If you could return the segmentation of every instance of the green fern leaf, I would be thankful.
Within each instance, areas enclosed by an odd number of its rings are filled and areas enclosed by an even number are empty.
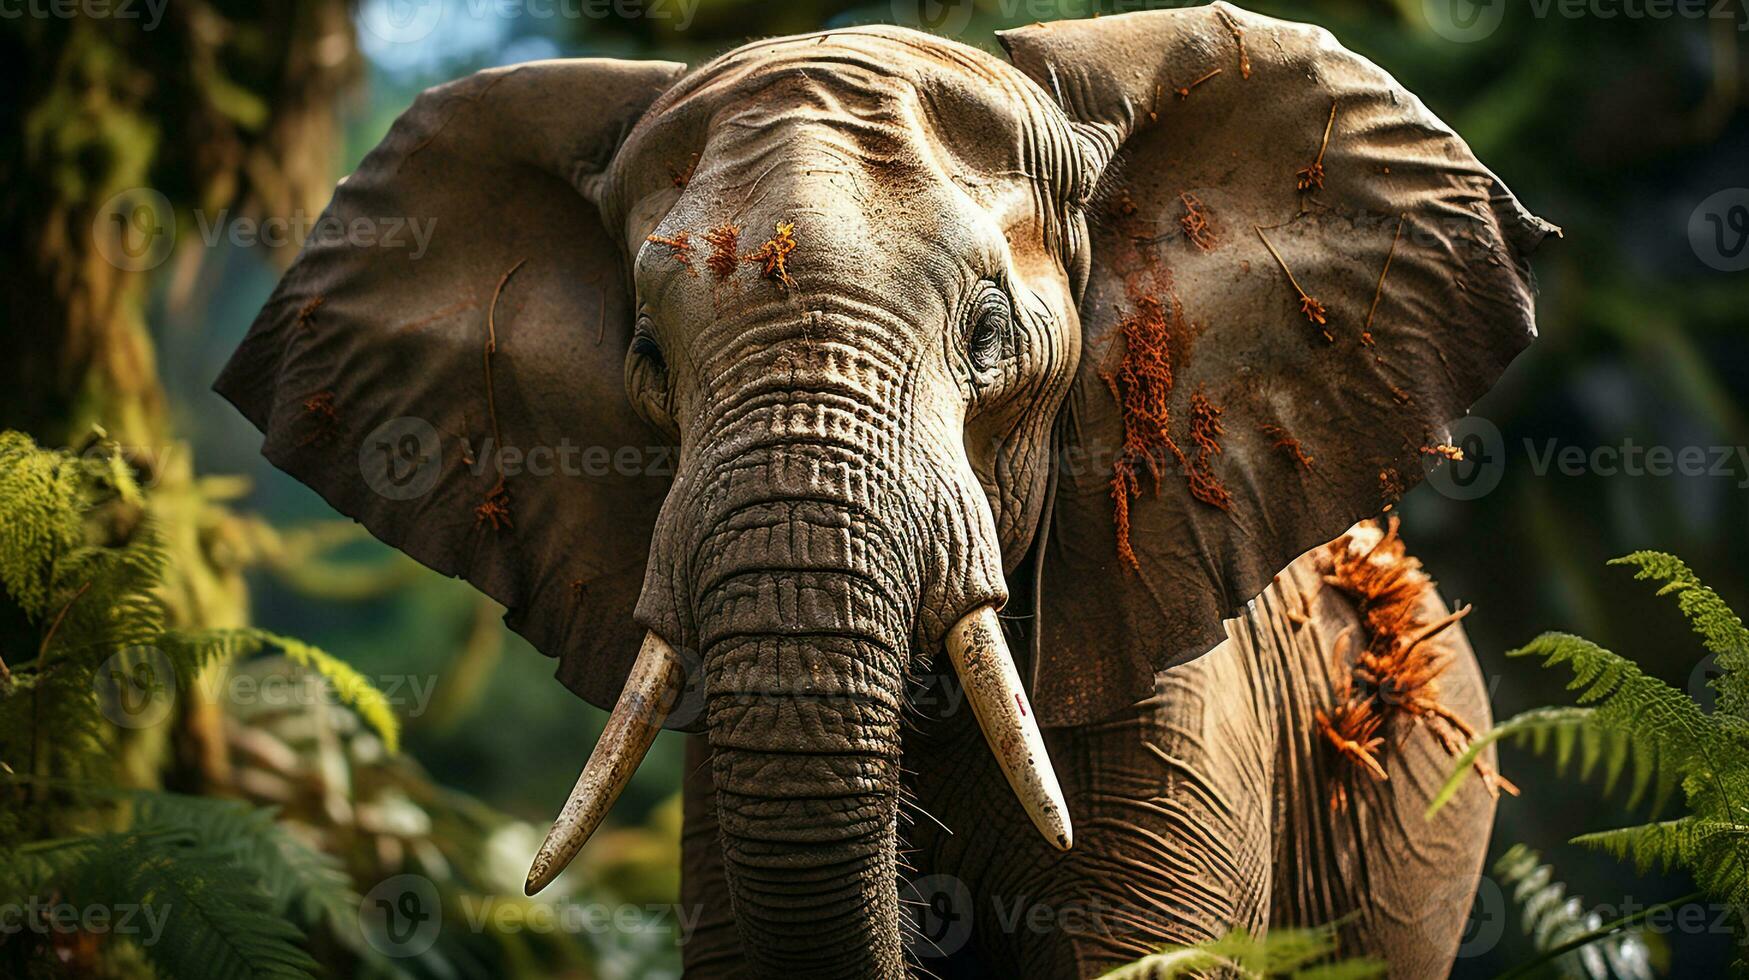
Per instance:
[[[337,696],[378,733],[390,753],[398,752],[400,733],[399,721],[387,697],[366,678],[347,663],[309,644],[260,629],[244,628],[219,630],[177,631],[167,638],[187,656],[228,657],[247,656],[269,648],[277,648],[290,660],[317,673],[334,686]]]
[[[1312,929],[1278,928],[1261,937],[1253,937],[1242,926],[1216,939],[1194,945],[1164,947],[1155,953],[1101,975],[1109,980],[1169,980],[1223,970],[1247,980],[1271,980],[1275,978],[1296,978],[1300,980],[1368,980],[1385,975],[1383,965],[1372,960],[1355,959],[1319,964],[1336,954],[1338,924]]]
[[[1679,608],[1709,651],[1716,655],[1722,675],[1710,682],[1719,693],[1719,711],[1749,721],[1749,629],[1722,598],[1699,580],[1684,562],[1672,555],[1653,551],[1641,551],[1613,560],[1609,564],[1635,566],[1637,580],[1653,580],[1666,582],[1658,591],[1659,595],[1676,594]]]

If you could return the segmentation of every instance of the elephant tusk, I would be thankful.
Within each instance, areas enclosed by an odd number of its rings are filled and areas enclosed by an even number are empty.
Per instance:
[[[602,734],[559,815],[533,861],[525,888],[526,895],[535,895],[561,873],[596,830],[650,748],[684,681],[683,663],[671,646],[654,632],[649,632]]]
[[[1072,847],[1072,827],[1062,792],[993,608],[984,607],[963,617],[947,634],[947,650],[980,727],[1021,804],[1039,831],[1061,851]]]

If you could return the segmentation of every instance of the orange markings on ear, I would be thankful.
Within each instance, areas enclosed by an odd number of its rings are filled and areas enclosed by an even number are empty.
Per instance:
[[[335,405],[335,397],[333,391],[321,391],[304,400],[302,404],[306,416],[312,421],[313,431],[300,442],[300,447],[329,443],[337,438],[341,430],[341,425]]]
[[[691,180],[700,160],[700,154],[693,153],[684,171],[677,171],[670,166],[669,171],[672,184],[677,188],[685,188]]]
[[[1422,455],[1439,456],[1452,461],[1463,461],[1465,457],[1463,452],[1460,448],[1450,444],[1443,443],[1419,448]]]
[[[1111,486],[1119,556],[1133,568],[1140,568],[1130,542],[1130,503],[1141,494],[1141,473],[1144,467],[1151,476],[1158,494],[1166,450],[1181,460],[1185,457],[1169,435],[1170,395],[1174,384],[1170,332],[1165,309],[1157,295],[1146,293],[1132,285],[1129,293],[1134,310],[1122,319],[1114,343],[1123,343],[1123,356],[1115,373],[1103,370],[1099,373],[1120,407],[1123,423],[1123,451],[1114,463]],[[1182,324],[1182,309],[1174,297],[1172,311],[1174,322]]]
[[[1323,161],[1329,142],[1338,105],[1333,101],[1318,154],[1313,163],[1296,172],[1297,189],[1302,192],[1323,188],[1325,175]]]
[[[1323,304],[1305,291],[1301,286],[1283,258],[1264,234],[1262,227],[1253,227],[1257,235],[1285,273],[1301,301],[1300,308],[1302,314],[1310,321],[1320,328],[1321,334],[1327,342],[1334,343],[1334,336],[1327,326],[1326,309]]]
[[[1314,458],[1305,452],[1301,443],[1284,428],[1273,424],[1264,424],[1259,427],[1259,431],[1272,439],[1272,448],[1283,450],[1298,464],[1308,470],[1313,468]]]
[[[705,241],[711,246],[712,251],[706,262],[707,266],[719,282],[732,277],[739,261],[738,249],[740,229],[732,223],[724,223],[708,231],[705,236]]]
[[[496,484],[487,494],[482,503],[475,508],[476,524],[490,523],[494,531],[500,531],[507,528],[513,528],[511,509],[511,497],[505,479],[501,476]]]
[[[1244,31],[1226,12],[1217,10],[1216,14],[1220,17],[1237,43],[1238,51],[1238,62],[1242,78],[1247,79],[1251,78],[1251,66],[1245,46]]]
[[[318,295],[305,303],[299,310],[296,317],[296,326],[301,330],[306,331],[310,330],[313,316],[325,303],[325,297]]]
[[[1215,68],[1185,86],[1173,89],[1180,100],[1187,99],[1193,89],[1221,73],[1223,69]]]
[[[1405,491],[1399,470],[1393,468],[1381,469],[1378,475],[1381,498],[1383,505],[1383,510],[1388,511],[1400,500]]]
[[[1407,217],[1406,212],[1401,215],[1375,289],[1375,295],[1364,324],[1361,336],[1363,344],[1370,347],[1374,345],[1371,329],[1382,295],[1385,280],[1391,265]]]
[[[1378,781],[1390,778],[1380,758],[1387,743],[1379,732],[1388,722],[1394,731],[1401,724],[1424,724],[1448,755],[1461,755],[1477,735],[1471,726],[1440,702],[1439,677],[1452,662],[1449,652],[1430,641],[1470,613],[1469,605],[1431,621],[1423,612],[1424,601],[1433,584],[1418,560],[1408,555],[1398,534],[1399,522],[1393,517],[1376,544],[1358,554],[1349,534],[1327,546],[1318,561],[1324,582],[1344,593],[1354,604],[1366,642],[1351,666],[1346,663],[1347,631],[1334,642],[1337,705],[1329,712],[1317,710],[1317,727],[1336,753]],[[1491,794],[1517,793],[1517,787],[1479,760],[1474,767]],[[1347,807],[1347,788],[1339,782],[1333,788],[1332,805],[1339,810]]]
[[[1204,252],[1212,251],[1216,244],[1216,237],[1203,209],[1204,207],[1198,198],[1188,192],[1182,192],[1180,196],[1180,201],[1185,209],[1185,213],[1180,219],[1180,224],[1186,236],[1196,248]]]
[[[788,273],[786,265],[788,256],[796,249],[797,243],[793,235],[794,222],[777,222],[775,235],[754,251],[743,257],[747,261],[762,264],[762,275],[777,282],[785,290],[795,287],[795,283]]]
[[[688,274],[696,276],[697,272],[692,263],[692,245],[688,232],[683,230],[672,236],[649,235],[646,240],[651,243],[668,247],[671,257],[688,270]]]
[[[1230,510],[1231,496],[1212,471],[1212,457],[1222,452],[1218,439],[1224,431],[1219,421],[1223,409],[1212,404],[1200,391],[1192,395],[1190,406],[1191,412],[1190,432],[1197,449],[1197,456],[1194,463],[1187,463],[1180,452],[1179,459],[1185,467],[1192,496],[1200,501],[1223,510]]]

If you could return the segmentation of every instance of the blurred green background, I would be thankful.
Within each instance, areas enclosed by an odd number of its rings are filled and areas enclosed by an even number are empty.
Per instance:
[[[1463,501],[1423,486],[1401,504],[1407,539],[1452,599],[1477,605],[1467,625],[1492,688],[1496,718],[1544,703],[1567,703],[1560,674],[1506,661],[1502,653],[1546,629],[1572,630],[1638,659],[1653,673],[1703,695],[1706,663],[1676,611],[1603,561],[1639,547],[1681,555],[1730,602],[1749,607],[1749,475],[1749,347],[1749,272],[1722,271],[1689,236],[1700,206],[1719,192],[1749,185],[1749,118],[1742,99],[1749,21],[1736,5],[1723,17],[1603,17],[1616,3],[1566,17],[1557,8],[1493,0],[1505,17],[1486,37],[1453,41],[1444,0],[1255,0],[1258,11],[1319,24],[1393,73],[1466,139],[1530,209],[1566,229],[1536,257],[1541,338],[1477,408],[1501,436],[1477,456],[1501,478],[1492,492]],[[420,571],[386,597],[347,602],[311,597],[266,575],[253,584],[257,623],[319,644],[373,675],[437,676],[432,702],[406,720],[410,752],[436,779],[539,826],[553,815],[599,731],[603,716],[552,682],[552,663],[496,624],[497,613],[463,584]],[[921,24],[995,51],[992,31],[1029,22],[1138,8],[1139,3],[903,0],[863,4],[813,0],[651,0],[646,18],[595,17],[592,3],[368,0],[351,15],[360,71],[331,97],[341,123],[331,156],[334,174],[349,172],[419,90],[481,68],[539,58],[582,55],[702,61],[749,38],[871,22]],[[147,310],[177,432],[191,441],[201,471],[249,476],[247,505],[283,527],[333,515],[318,498],[258,457],[259,435],[207,388],[270,290],[284,256],[222,243],[155,271]],[[1508,748],[1502,768],[1525,792],[1502,802],[1493,851],[1522,840],[1540,849],[1587,903],[1657,902],[1689,890],[1686,881],[1636,877],[1614,861],[1564,844],[1575,833],[1630,822],[1618,803]],[[1539,474],[1535,460],[1554,447],[1724,447],[1730,463],[1723,475]],[[1457,976],[1490,976],[1524,954],[1513,913],[1483,886],[1475,942],[1458,965]],[[622,826],[649,823],[679,785],[681,742],[665,734],[612,816]],[[1677,976],[1712,976],[1729,958],[1725,936],[1669,936]],[[384,548],[363,541],[341,556],[364,564],[391,561]]]

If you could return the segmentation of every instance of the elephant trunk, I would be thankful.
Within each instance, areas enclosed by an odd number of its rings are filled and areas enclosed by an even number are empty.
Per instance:
[[[915,603],[887,550],[854,546],[869,530],[852,508],[839,504],[788,501],[747,505],[711,524],[719,529],[699,552],[697,625],[706,681],[707,721],[726,874],[745,950],[764,975],[787,969],[824,977],[895,977],[904,975],[896,884],[901,702]]]

